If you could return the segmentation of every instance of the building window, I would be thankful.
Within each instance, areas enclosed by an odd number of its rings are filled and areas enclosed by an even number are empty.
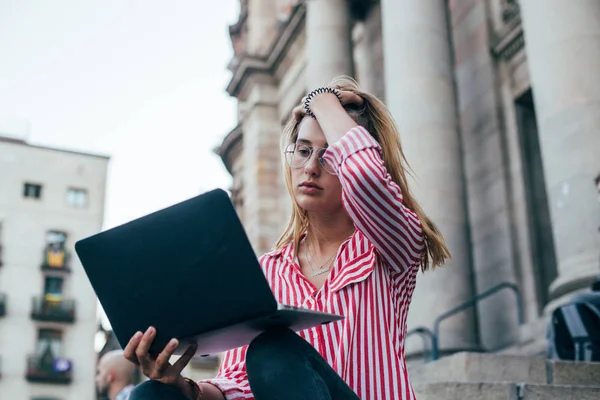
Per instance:
[[[515,105],[518,128],[518,136],[521,149],[522,173],[525,191],[525,205],[527,212],[526,221],[530,243],[531,261],[534,268],[534,275],[538,300],[538,311],[542,314],[546,304],[551,300],[549,289],[558,275],[557,263],[547,190],[546,181],[544,175],[542,154],[536,116],[536,110],[532,92],[530,88],[516,100]]]
[[[61,330],[48,328],[42,328],[38,330],[38,338],[36,351],[34,355],[28,357],[28,363],[26,375],[26,379],[30,382],[45,383],[68,384],[72,382],[72,361],[61,357],[62,353],[63,334]]]
[[[74,188],[68,188],[67,193],[67,203],[70,207],[77,208],[83,208],[87,207],[88,199],[88,192],[86,189]]]
[[[23,197],[27,198],[31,198],[40,199],[42,194],[42,185],[40,184],[28,183],[24,183],[23,192]]]
[[[54,361],[62,355],[62,338],[63,336],[62,331],[56,329],[46,328],[41,328],[38,333],[38,339],[36,356],[41,366],[49,369],[53,368]]]
[[[44,266],[46,266],[50,269],[62,269],[66,267],[66,241],[67,237],[66,233],[57,231],[49,231],[46,236],[46,247],[44,251]]]
[[[52,276],[45,276],[44,292],[45,300],[50,301],[59,301],[62,299],[63,291],[63,283],[64,281],[62,277]]]

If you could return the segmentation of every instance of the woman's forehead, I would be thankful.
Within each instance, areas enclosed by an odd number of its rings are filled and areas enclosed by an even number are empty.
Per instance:
[[[309,117],[305,117],[301,123],[299,127],[297,141],[301,141],[303,142],[310,143],[316,146],[323,146],[327,144],[325,136],[317,121]]]

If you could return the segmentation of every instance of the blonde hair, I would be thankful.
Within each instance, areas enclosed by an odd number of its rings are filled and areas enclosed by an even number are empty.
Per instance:
[[[425,213],[410,192],[406,176],[408,165],[402,149],[398,129],[391,115],[384,104],[374,96],[359,90],[359,86],[353,79],[346,77],[338,77],[331,82],[329,86],[341,90],[354,92],[364,99],[364,105],[358,109],[352,106],[345,107],[349,115],[360,125],[367,129],[377,142],[381,145],[385,167],[395,183],[399,186],[403,195],[403,205],[411,210],[419,217],[425,240],[425,251],[421,261],[421,270],[428,270],[430,263],[433,268],[441,265],[451,257],[450,252],[441,233],[437,227]],[[309,224],[307,212],[300,207],[295,200],[291,180],[291,168],[284,162],[284,175],[287,188],[292,200],[292,211],[288,225],[274,247],[279,250],[292,242],[296,253],[301,236],[307,229]],[[281,150],[297,140],[299,124],[293,116],[284,128],[281,140]]]

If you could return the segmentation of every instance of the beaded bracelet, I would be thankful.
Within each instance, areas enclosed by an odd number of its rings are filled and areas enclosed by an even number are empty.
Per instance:
[[[342,100],[341,95],[338,89],[329,87],[322,87],[314,90],[307,95],[305,99],[304,106],[305,113],[314,119],[316,119],[315,115],[310,108],[310,103],[317,95],[325,93],[329,93],[333,94],[337,97],[342,105]]]

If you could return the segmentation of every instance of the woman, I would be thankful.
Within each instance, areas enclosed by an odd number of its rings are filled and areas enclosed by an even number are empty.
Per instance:
[[[216,378],[197,384],[179,375],[194,353],[193,347],[172,366],[167,362],[178,342],[174,339],[156,359],[147,355],[154,333],[152,328],[133,337],[124,351],[128,359],[141,365],[143,372],[152,380],[137,387],[131,399],[254,399],[361,399],[366,400],[415,399],[408,378],[404,356],[404,340],[407,314],[418,270],[443,264],[450,254],[442,236],[411,195],[407,185],[403,155],[396,126],[385,106],[373,96],[359,91],[354,81],[340,77],[328,87],[312,91],[294,111],[292,119],[285,129],[282,142],[286,183],[294,204],[289,224],[273,251],[262,256],[260,262],[275,295],[280,303],[344,315],[345,320],[295,333],[285,329],[270,330],[260,335],[249,345],[226,353]]]

